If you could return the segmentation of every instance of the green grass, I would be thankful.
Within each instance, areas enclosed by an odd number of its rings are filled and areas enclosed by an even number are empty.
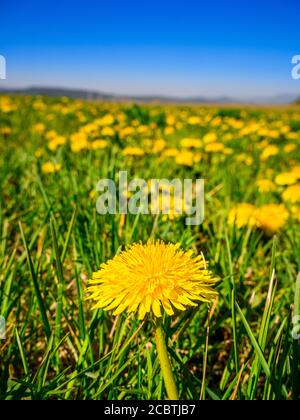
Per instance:
[[[299,313],[299,281],[296,289],[297,274],[300,270],[300,223],[292,220],[272,238],[253,228],[236,229],[226,223],[228,211],[236,202],[280,202],[280,194],[258,195],[254,182],[265,169],[259,159],[261,151],[255,147],[252,136],[231,139],[228,145],[234,149],[235,155],[245,152],[254,157],[254,165],[248,166],[236,161],[231,157],[210,156],[191,168],[176,165],[167,160],[160,161],[157,156],[147,155],[142,159],[125,159],[120,152],[124,146],[124,140],[114,137],[108,149],[73,154],[67,145],[54,152],[49,151],[44,136],[33,132],[32,126],[40,122],[66,136],[76,131],[80,125],[77,114],[81,112],[89,123],[107,113],[123,112],[127,117],[127,125],[135,118],[145,125],[155,122],[169,143],[174,147],[182,137],[201,136],[213,128],[207,122],[197,129],[185,124],[172,135],[164,135],[165,113],[175,113],[178,117],[182,113],[216,116],[226,123],[231,118],[244,120],[247,126],[262,119],[266,127],[275,127],[277,121],[283,119],[285,125],[300,118],[298,111],[256,110],[219,110],[211,108],[141,107],[126,105],[95,104],[63,100],[44,100],[45,108],[32,106],[41,99],[27,98],[12,98],[18,109],[8,112],[0,111],[1,126],[11,127],[11,134],[0,134],[0,312],[7,322],[6,340],[0,342],[0,399],[165,399],[166,395],[155,348],[154,333],[150,322],[146,320],[142,323],[125,314],[115,318],[102,310],[92,311],[90,302],[85,300],[86,281],[100,265],[130,243],[152,237],[174,242],[180,242],[183,248],[203,253],[210,262],[210,269],[220,277],[218,303],[212,308],[204,304],[162,321],[181,399],[246,400],[300,399],[300,358],[299,343],[292,338],[292,316]],[[119,215],[97,216],[95,199],[89,196],[100,178],[113,178],[124,168],[133,176],[146,179],[205,176],[206,180],[206,215],[204,225],[186,228],[184,219],[166,220],[163,216],[127,215],[124,226]],[[293,156],[279,155],[267,164],[277,173],[287,170],[291,161],[299,161],[299,139]],[[46,175],[41,170],[41,164],[53,159],[63,164],[58,173]],[[130,144],[140,144],[140,136],[126,140]],[[280,137],[277,141],[281,148],[287,140]],[[42,148],[42,157],[35,157],[35,151]],[[71,110],[63,114],[64,107]],[[225,133],[219,128],[221,138]]]

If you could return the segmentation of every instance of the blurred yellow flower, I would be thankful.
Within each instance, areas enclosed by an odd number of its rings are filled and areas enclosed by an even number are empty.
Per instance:
[[[236,158],[236,161],[244,163],[248,166],[250,166],[252,165],[254,161],[253,157],[245,153],[241,153],[241,154],[236,155],[235,160]]]
[[[45,138],[48,140],[52,140],[54,138],[58,136],[57,132],[53,130],[48,131],[45,135]]]
[[[108,144],[109,143],[105,140],[100,139],[98,140],[94,140],[90,145],[91,149],[94,150],[103,149],[107,148]]]
[[[7,127],[3,126],[5,127],[0,127],[0,134],[6,136],[10,135],[12,131],[11,127]]]
[[[61,164],[49,162],[42,164],[42,172],[46,174],[54,173],[60,171],[62,166],[61,165]]]
[[[135,133],[135,129],[132,127],[126,127],[121,130],[120,130],[119,134],[121,139],[125,138],[129,136],[131,136]]]
[[[292,217],[298,221],[300,222],[300,207],[293,206],[291,210],[292,210]]]
[[[164,151],[164,156],[167,157],[175,157],[180,153],[178,149],[174,148],[169,148]]]
[[[205,150],[207,152],[222,152],[224,149],[224,145],[221,143],[217,142],[213,142],[206,145]]]
[[[300,180],[300,166],[297,165],[297,166],[292,167],[291,171],[293,174],[297,179],[298,180]]]
[[[166,141],[163,139],[158,139],[154,141],[152,147],[152,152],[155,153],[160,153],[166,146]]]
[[[35,156],[38,158],[42,157],[44,152],[45,151],[41,148],[38,148],[35,153]]]
[[[282,197],[285,202],[295,203],[300,202],[300,186],[298,183],[297,185],[293,185],[286,188],[282,194]]]
[[[256,184],[260,193],[264,193],[273,192],[276,190],[276,186],[273,182],[273,181],[266,179],[261,179],[256,182]]]
[[[223,154],[226,155],[232,155],[234,152],[235,151],[231,148],[227,147],[225,147],[223,151]]]
[[[217,137],[216,133],[212,132],[205,134],[203,138],[203,142],[206,144],[210,143],[214,143],[217,142]]]
[[[258,226],[268,234],[272,235],[281,229],[286,223],[289,217],[289,214],[287,210],[284,205],[278,204],[268,204],[263,206],[256,210],[255,216],[257,221]]]
[[[175,131],[173,127],[171,126],[167,126],[164,130],[165,135],[172,135]]]
[[[167,125],[170,125],[171,126],[175,124],[176,122],[175,116],[170,114],[171,115],[167,115],[166,120]]]
[[[189,123],[187,124],[193,125],[197,125],[201,123],[201,118],[198,116],[193,116],[189,117],[187,121]]]
[[[237,228],[241,228],[249,226],[255,226],[256,224],[255,213],[256,209],[255,206],[247,203],[240,203],[232,209],[231,210],[228,217],[228,223],[233,226],[236,226]]]
[[[105,137],[111,137],[115,135],[115,131],[112,127],[108,126],[106,127],[104,127],[101,131],[101,135]]]
[[[123,154],[125,156],[144,156],[145,153],[144,150],[138,147],[126,147],[125,149],[124,147]]]
[[[38,123],[34,125],[32,129],[33,131],[33,132],[41,134],[42,133],[45,131],[45,125],[42,123]]]
[[[113,115],[110,114],[106,114],[106,115],[99,119],[95,121],[95,124],[99,127],[112,125],[114,123],[114,119]]]
[[[192,167],[194,163],[194,156],[193,152],[187,151],[181,151],[177,156],[176,154],[175,160],[178,165],[180,165]]]
[[[48,144],[48,146],[51,151],[55,151],[58,147],[64,145],[66,142],[66,138],[62,136],[56,136],[58,137],[54,137]]]
[[[287,153],[287,154],[292,152],[296,150],[297,148],[298,147],[294,144],[289,144],[284,147],[284,152]]]
[[[260,157],[262,161],[264,161],[268,159],[273,156],[276,156],[279,152],[279,148],[277,146],[273,145],[268,145],[263,151]]]
[[[183,138],[180,142],[180,143],[183,148],[201,148],[203,143],[202,144],[202,140],[195,138]]]
[[[297,181],[297,177],[296,173],[290,172],[284,172],[286,173],[282,173],[276,176],[275,181],[276,184],[281,186],[288,185],[292,185],[296,183]]]

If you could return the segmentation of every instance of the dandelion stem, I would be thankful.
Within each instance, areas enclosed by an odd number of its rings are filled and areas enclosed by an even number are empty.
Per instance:
[[[177,389],[174,377],[172,370],[167,348],[166,341],[164,333],[162,326],[161,321],[157,321],[156,326],[155,336],[157,351],[162,373],[167,393],[169,400],[178,400],[179,398]]]

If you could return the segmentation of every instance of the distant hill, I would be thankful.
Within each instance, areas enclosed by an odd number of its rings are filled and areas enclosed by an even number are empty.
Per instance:
[[[121,95],[110,93],[105,93],[97,91],[91,91],[83,89],[75,89],[55,87],[50,87],[36,86],[25,88],[0,88],[0,93],[4,94],[35,95],[39,95],[53,97],[67,97],[75,99],[95,100],[104,101],[130,101],[146,103],[158,102],[161,103],[183,103],[206,104],[238,104],[242,103],[247,104],[288,104],[295,103],[296,98],[300,95],[293,95],[289,94],[270,97],[259,97],[249,100],[245,99],[243,100],[225,96],[212,98],[202,96],[188,97],[190,96],[184,97],[152,95]]]
[[[67,97],[76,99],[97,100],[126,101],[131,101],[151,103],[152,102],[173,103],[238,103],[239,101],[229,97],[221,97],[212,99],[205,97],[185,97],[187,98],[155,95],[121,95],[96,91],[92,91],[81,89],[42,87],[36,86],[22,89],[6,88],[2,90],[0,86],[0,93],[27,95],[39,95],[53,97]]]

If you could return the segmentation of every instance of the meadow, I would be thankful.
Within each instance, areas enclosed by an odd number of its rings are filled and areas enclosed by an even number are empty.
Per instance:
[[[298,400],[300,396],[300,277],[300,112],[299,107],[231,107],[87,102],[65,98],[2,96],[0,102],[0,314],[6,321],[6,339],[0,341],[0,399],[44,399],[158,400],[167,398],[156,349],[150,315],[140,319],[132,314],[93,309],[93,303],[85,298],[88,281],[101,265],[131,244],[152,239],[180,245],[182,249],[204,255],[210,269],[218,279],[214,289],[219,293],[212,304],[201,304],[183,311],[174,309],[172,317],[164,313],[162,322],[179,397],[184,400]],[[108,178],[117,181],[118,173],[126,170],[131,178],[154,179],[205,179],[205,217],[202,225],[186,226],[184,217],[172,207],[167,215],[99,215],[96,210],[97,193],[96,186],[99,179]]]

